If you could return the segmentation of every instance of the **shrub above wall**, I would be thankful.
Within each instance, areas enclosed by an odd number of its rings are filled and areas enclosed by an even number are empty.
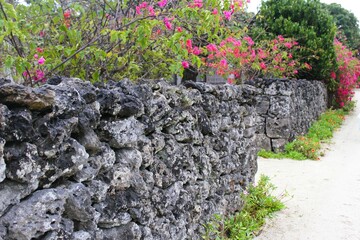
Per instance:
[[[336,27],[331,16],[322,6],[319,0],[269,0],[262,3],[259,14],[260,16],[257,21],[257,24],[265,29],[268,34],[263,36],[270,38],[279,35],[287,37],[292,37],[296,39],[302,47],[300,52],[294,53],[294,58],[302,62],[310,64],[309,68],[305,71],[299,71],[298,77],[304,79],[310,79],[329,80],[329,89],[335,90],[335,82],[330,82],[330,74],[336,67],[336,58],[335,49],[333,43],[336,32]]]

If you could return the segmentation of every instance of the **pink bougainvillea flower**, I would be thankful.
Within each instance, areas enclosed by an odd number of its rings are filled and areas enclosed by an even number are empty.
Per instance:
[[[36,71],[36,75],[37,79],[41,80],[44,79],[45,74],[44,73],[44,72],[38,69]]]
[[[238,47],[242,45],[241,41],[240,40],[237,40],[233,41],[234,46],[237,46]]]
[[[291,67],[295,66],[295,61],[293,60],[287,65]]]
[[[289,53],[288,56],[289,59],[292,59],[293,57],[291,53]]]
[[[232,19],[231,18],[232,12],[230,11],[223,11],[224,17],[228,20]]]
[[[167,2],[167,0],[162,0],[157,3],[159,7],[160,7],[162,8],[166,6]]]
[[[332,71],[330,75],[330,76],[332,79],[336,79],[336,73]]]
[[[45,62],[45,58],[44,57],[40,57],[42,58],[38,59],[38,63],[39,65],[43,65]]]
[[[141,9],[146,9],[148,5],[148,3],[147,2],[143,2],[137,6],[136,6],[135,10],[136,8],[136,13],[137,15],[141,15],[142,14]]]
[[[192,40],[191,39],[187,39],[186,42],[186,46],[189,52],[191,52],[192,48]]]
[[[203,1],[201,0],[194,0],[194,3],[196,7],[201,8],[203,5]]]
[[[194,47],[192,52],[193,52],[194,55],[198,55],[201,54],[201,50],[197,47]]]
[[[178,32],[182,32],[182,28],[181,27],[177,27],[176,30]]]
[[[182,61],[182,65],[184,69],[190,68],[189,67],[189,63],[186,61]]]
[[[240,40],[236,40],[235,38],[230,37],[226,39],[227,41],[232,43],[233,44],[235,45],[233,46],[240,47],[241,45],[241,41]]]
[[[227,42],[232,43],[236,40],[232,37],[228,37],[226,40]]]
[[[281,35],[279,35],[278,38],[280,42],[283,42],[285,40],[283,36]]]
[[[247,41],[248,45],[250,46],[254,45],[254,40],[253,42],[252,38],[247,36],[248,37],[244,37],[244,40]]]
[[[151,16],[155,16],[155,12],[153,7],[151,6],[148,7],[149,15]]]
[[[214,9],[213,9],[212,13],[213,15],[217,15],[218,13],[218,9],[216,8]]]
[[[194,0],[194,2],[188,5],[190,8],[200,8],[204,5],[203,4],[202,0]]]
[[[294,74],[298,74],[298,70],[294,70],[293,72]]]
[[[37,59],[38,59],[38,54],[34,54],[34,58]]]
[[[71,21],[69,19],[65,19],[64,23],[66,27],[66,28],[70,28],[71,24]]]
[[[170,21],[170,18],[169,20],[166,16],[163,21],[166,28],[170,30],[172,29],[172,25]]]
[[[306,63],[304,63],[305,68],[309,70],[313,69],[312,68],[310,64]]]
[[[21,74],[25,77],[29,77],[29,75],[27,71],[25,71]]]
[[[251,54],[252,59],[255,59],[256,57],[256,53],[254,49],[252,49]]]
[[[140,6],[136,6],[135,8],[136,12],[137,15],[141,15],[142,14]]]
[[[37,47],[36,50],[38,53],[42,53],[43,51],[43,49],[39,47]]]
[[[142,2],[139,6],[141,9],[146,8],[148,5],[148,3],[146,2]]]
[[[216,52],[218,50],[216,45],[214,44],[210,44],[206,46],[207,50],[210,52]]]
[[[290,49],[291,47],[292,49],[293,44],[289,42],[285,42],[287,43],[284,43],[284,46]]]
[[[66,10],[63,15],[65,19],[67,19],[71,17],[71,11],[70,10]]]
[[[235,2],[236,6],[237,4],[241,9],[243,5],[243,1],[242,0],[238,0],[236,1]]]
[[[45,31],[40,31],[39,34],[40,37],[45,37]]]
[[[227,68],[228,66],[227,60],[223,58],[223,59],[220,60],[220,66],[224,68]]]
[[[267,57],[267,54],[262,50],[264,49],[259,48],[258,51],[258,57],[261,59],[263,59]]]
[[[261,69],[265,70],[267,67],[265,63],[263,62],[261,62],[260,65]]]
[[[232,78],[228,78],[227,81],[228,84],[234,84],[234,79]]]

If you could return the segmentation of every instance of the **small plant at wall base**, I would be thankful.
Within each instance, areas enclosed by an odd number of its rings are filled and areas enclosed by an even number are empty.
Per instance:
[[[264,224],[267,217],[271,217],[273,213],[282,209],[285,207],[280,198],[273,196],[272,191],[276,188],[270,181],[269,177],[262,175],[261,176],[258,183],[249,187],[247,191],[242,194],[242,198],[244,202],[244,205],[241,211],[232,216],[225,218],[218,215],[214,216],[214,220],[205,226],[206,230],[205,236],[202,237],[206,240],[211,239],[239,239],[243,240],[252,239],[256,236],[259,231]]]
[[[288,158],[298,160],[307,160],[305,159],[319,160],[319,156],[323,154],[320,151],[321,147],[320,143],[327,141],[333,137],[333,132],[340,127],[345,117],[354,107],[354,102],[350,101],[352,102],[347,102],[345,106],[341,109],[333,110],[332,109],[328,110],[320,116],[319,120],[313,123],[308,132],[305,136],[298,136],[294,141],[289,143],[285,145],[285,151],[276,153],[269,151],[263,150],[259,151],[258,156],[266,158],[278,158],[276,159]]]

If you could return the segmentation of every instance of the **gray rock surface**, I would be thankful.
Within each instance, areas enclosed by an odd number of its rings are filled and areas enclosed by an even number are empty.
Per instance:
[[[6,169],[6,165],[4,159],[4,150],[5,140],[1,138],[0,139],[0,184],[6,177],[5,171]]]
[[[35,192],[27,199],[14,206],[1,217],[0,224],[7,228],[7,235],[3,239],[31,240],[30,239],[41,237],[45,233],[62,229],[62,225],[64,208],[65,203],[68,196],[66,191],[59,189],[48,189],[46,190],[40,190]]]

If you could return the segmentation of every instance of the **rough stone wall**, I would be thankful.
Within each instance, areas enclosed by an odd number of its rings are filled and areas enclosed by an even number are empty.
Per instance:
[[[298,80],[276,79],[258,79],[255,81],[246,83],[256,87],[258,91],[256,110],[258,114],[256,121],[257,144],[259,148],[276,151],[283,148],[286,143],[293,140],[296,136],[305,134],[310,126],[327,108],[327,92],[326,87],[323,83],[318,81]]]
[[[239,209],[241,205],[240,193],[251,182],[257,169],[255,141],[256,122],[255,99],[258,90],[251,86],[213,86],[200,83],[188,83],[187,87],[175,87],[162,82],[133,85],[127,81],[109,84],[105,87],[96,87],[77,79],[53,78],[46,85],[36,88],[29,88],[0,79],[0,239],[7,240],[44,239],[72,239],[76,240],[97,239],[176,239],[200,239],[203,224],[215,213],[225,214]]]

